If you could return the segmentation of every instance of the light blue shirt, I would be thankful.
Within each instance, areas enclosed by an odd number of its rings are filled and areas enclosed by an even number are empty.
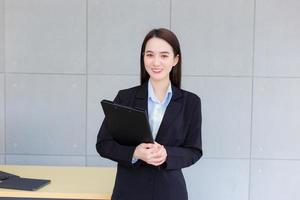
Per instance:
[[[153,136],[154,140],[156,138],[158,131],[164,115],[166,109],[172,97],[172,92],[171,85],[170,83],[164,98],[162,102],[160,102],[156,96],[155,96],[151,82],[150,83],[150,79],[148,82],[148,114],[149,122]],[[132,159],[132,164],[136,163],[138,159],[137,160],[134,156]]]
[[[148,112],[149,122],[153,136],[154,140],[156,138],[158,131],[164,115],[166,109],[172,97],[172,94],[171,83],[170,83],[165,95],[165,96],[162,102],[161,103],[155,95],[150,79],[148,82]]]

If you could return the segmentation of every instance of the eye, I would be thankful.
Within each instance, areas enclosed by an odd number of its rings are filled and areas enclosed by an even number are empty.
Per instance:
[[[161,55],[161,57],[165,59],[168,58],[168,55],[163,55],[165,54]]]
[[[149,53],[146,53],[145,56],[149,58],[153,57],[153,54]]]

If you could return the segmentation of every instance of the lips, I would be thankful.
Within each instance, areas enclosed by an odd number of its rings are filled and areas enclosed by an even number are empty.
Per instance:
[[[163,69],[159,68],[153,68],[151,69],[153,73],[159,73],[163,71]]]

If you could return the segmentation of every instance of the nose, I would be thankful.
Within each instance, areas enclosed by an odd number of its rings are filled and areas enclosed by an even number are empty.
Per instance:
[[[153,63],[154,61],[153,65],[154,63],[154,66],[159,66],[160,64],[160,58],[157,56],[155,56]]]

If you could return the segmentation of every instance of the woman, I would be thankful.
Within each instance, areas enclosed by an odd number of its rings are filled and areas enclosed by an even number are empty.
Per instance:
[[[201,104],[200,99],[197,95],[180,89],[181,77],[181,55],[180,46],[177,37],[169,30],[161,28],[150,31],[146,36],[142,44],[140,60],[140,67],[141,85],[131,88],[119,91],[114,101],[115,102],[126,106],[142,108],[147,110],[151,129],[156,143],[143,143],[136,146],[123,146],[114,141],[107,130],[105,119],[98,134],[96,148],[101,156],[112,160],[118,163],[116,179],[112,196],[112,200],[187,200],[188,196],[185,181],[181,169],[189,166],[195,163],[202,155],[201,126]]]

